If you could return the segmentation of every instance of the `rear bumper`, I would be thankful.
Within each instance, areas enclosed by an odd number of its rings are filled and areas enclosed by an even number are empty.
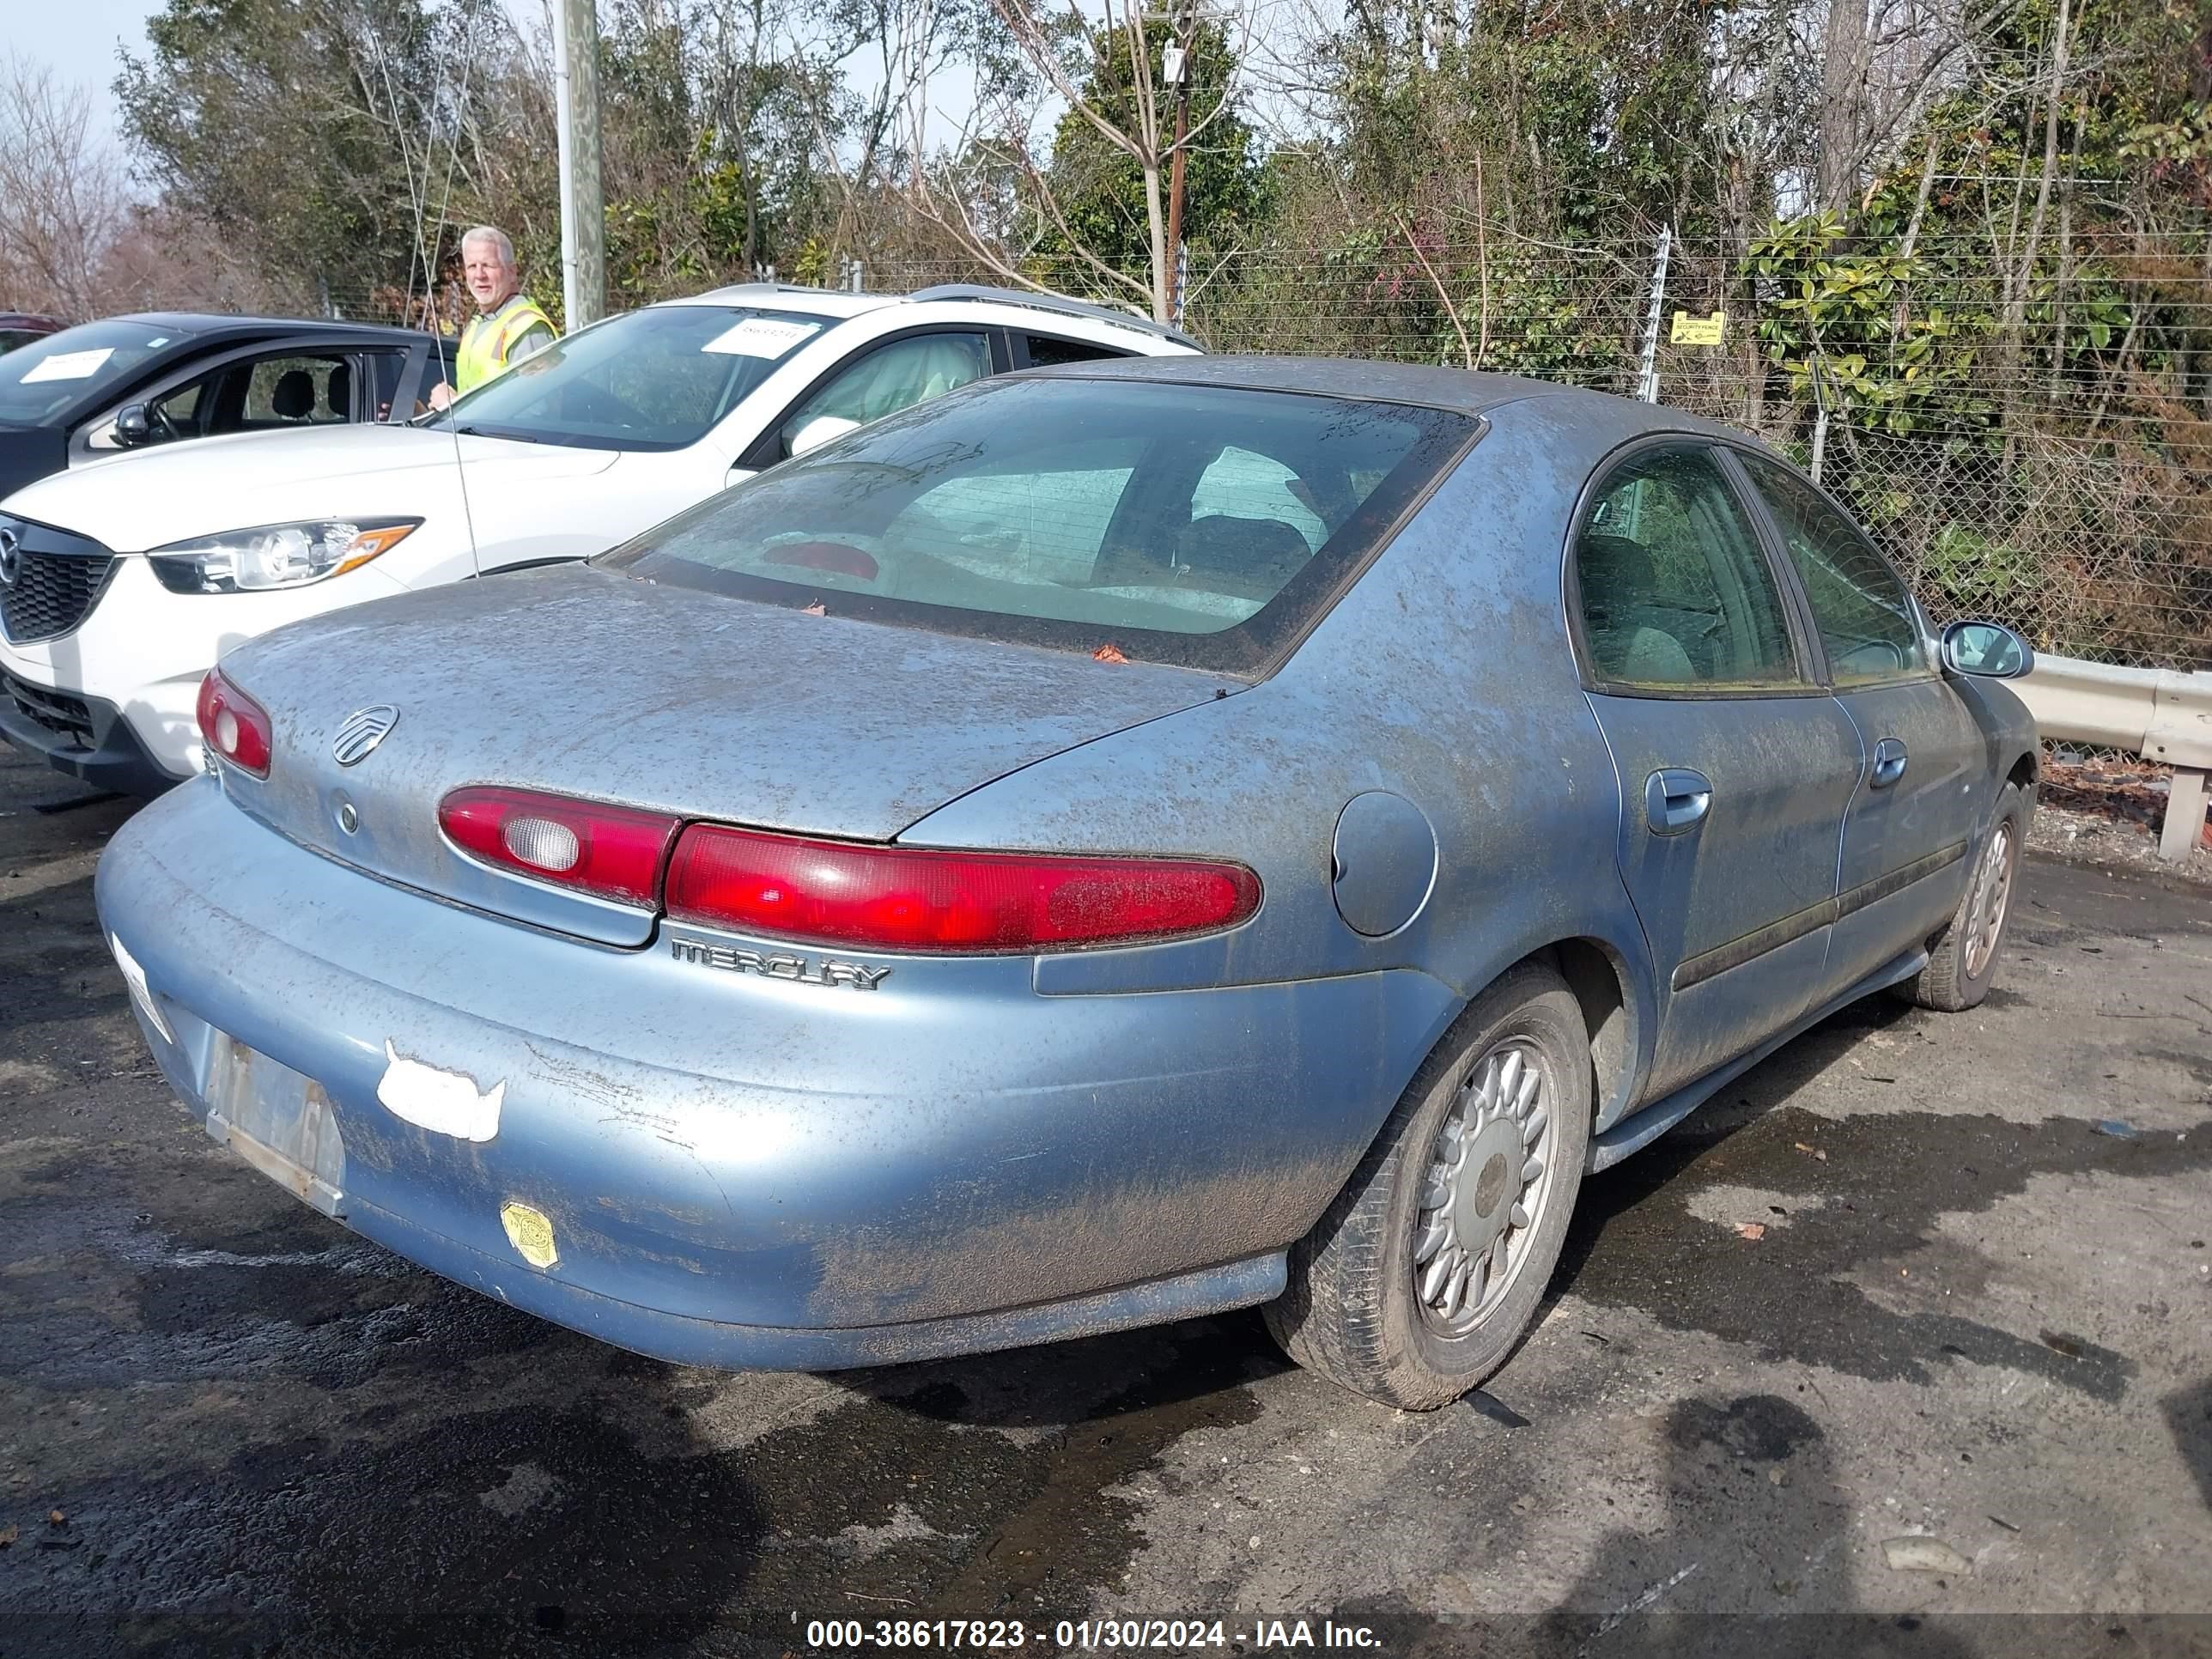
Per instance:
[[[148,750],[120,710],[104,700],[58,689],[0,666],[0,736],[46,761],[52,767],[101,789],[147,797],[161,794],[187,775],[169,770]]]
[[[205,1119],[219,1032],[320,1085],[344,1142],[338,1218],[431,1270],[625,1347],[693,1364],[812,1370],[1000,1347],[1264,1301],[1282,1286],[1282,1255],[1331,1199],[1455,1006],[1444,986],[1413,972],[1143,995],[1038,996],[1024,962],[903,963],[876,993],[714,971],[654,945],[621,951],[528,931],[373,880],[298,847],[237,811],[209,779],[177,791],[125,827],[102,860],[97,890],[103,923],[138,962],[169,1037],[140,1018],[172,1086]],[[499,1092],[495,1133],[470,1139],[402,1120],[380,1097],[396,1056],[447,1072],[474,1102]],[[557,1254],[550,1268],[526,1261],[500,1218],[511,1202],[547,1217]]]
[[[356,1204],[344,1219],[352,1229],[448,1279],[599,1340],[672,1363],[732,1370],[830,1370],[990,1352],[1197,1316],[1273,1300],[1286,1284],[1285,1256],[1280,1249],[1220,1267],[1098,1293],[990,1313],[866,1327],[811,1328],[737,1324],[678,1315],[616,1300],[560,1279],[489,1257],[375,1206]]]

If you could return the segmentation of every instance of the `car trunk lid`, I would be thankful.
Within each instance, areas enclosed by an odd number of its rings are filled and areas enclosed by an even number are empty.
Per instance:
[[[1219,678],[1194,670],[1120,662],[756,605],[575,566],[486,579],[353,608],[264,636],[224,659],[224,674],[271,715],[275,757],[266,781],[233,774],[228,787],[245,807],[303,844],[379,876],[463,903],[618,945],[643,943],[653,925],[650,908],[614,905],[491,869],[461,854],[438,829],[438,802],[465,785],[494,784],[611,803],[670,815],[859,841],[884,842],[949,800],[1064,749],[1212,698]],[[342,763],[334,747],[349,716],[381,704],[397,716],[375,747]]]

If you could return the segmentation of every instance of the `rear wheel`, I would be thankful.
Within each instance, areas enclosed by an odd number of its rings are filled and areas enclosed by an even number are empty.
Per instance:
[[[1982,1003],[1993,981],[2031,809],[2030,793],[2018,783],[2007,783],[2000,795],[1995,820],[1955,915],[1919,974],[1897,988],[1901,995],[1919,1006],[1956,1012]]]
[[[1408,1086],[1356,1172],[1312,1232],[1291,1251],[1289,1287],[1265,1312],[1272,1333],[1297,1363],[1381,1403],[1413,1410],[1442,1407],[1477,1385],[1503,1364],[1531,1323],[1561,1250],[1589,1148],[1592,1064],[1578,1003],[1551,967],[1529,962],[1510,971],[1468,1008]]]

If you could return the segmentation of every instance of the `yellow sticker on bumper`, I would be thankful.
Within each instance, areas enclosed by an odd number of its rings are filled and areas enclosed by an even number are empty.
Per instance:
[[[502,1206],[500,1213],[503,1227],[512,1245],[526,1261],[540,1269],[550,1268],[558,1261],[551,1220],[540,1211],[520,1202],[509,1201]]]

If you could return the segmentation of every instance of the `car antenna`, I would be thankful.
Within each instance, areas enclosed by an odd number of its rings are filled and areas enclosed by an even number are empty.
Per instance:
[[[483,574],[469,496],[459,422],[450,404],[447,411],[449,432],[453,447],[456,463],[456,475],[464,520],[471,559],[471,574],[479,578]]]
[[[467,126],[473,57],[465,55],[459,87],[459,115],[453,131],[447,179],[437,221],[437,244],[441,244],[447,228],[462,134]],[[450,402],[445,412],[455,456],[456,477],[471,562],[471,574],[479,578],[483,573],[465,475],[466,470],[458,417]],[[441,348],[443,338],[437,315],[437,245],[434,244],[424,255],[426,285],[425,323]],[[424,189],[417,205],[417,244],[422,241],[422,211],[426,207],[430,152],[425,151]],[[441,349],[435,354],[442,367],[447,361]],[[412,266],[410,256],[410,289],[411,294]]]

